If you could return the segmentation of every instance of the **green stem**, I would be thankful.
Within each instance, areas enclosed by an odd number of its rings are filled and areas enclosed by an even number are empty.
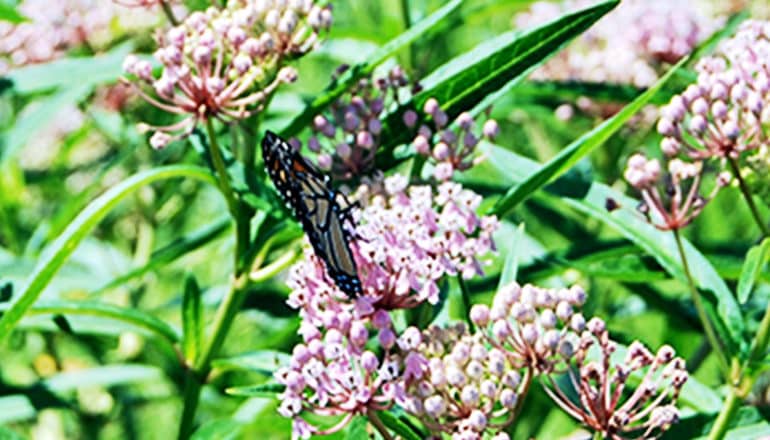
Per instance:
[[[457,276],[458,283],[461,291],[462,300],[464,308],[465,309],[463,314],[465,319],[469,326],[469,329],[473,330],[476,327],[470,318],[470,311],[472,304],[469,291],[461,274],[458,273]]]
[[[285,253],[277,259],[268,265],[260,269],[254,271],[248,276],[252,282],[262,282],[275,276],[295,262],[296,257],[300,254],[294,250]]]
[[[708,436],[708,440],[721,440],[724,436],[729,427],[729,423],[737,411],[742,400],[736,388],[731,387],[728,395],[720,412],[711,429]]]
[[[752,195],[746,183],[741,174],[739,165],[736,159],[730,158],[728,161],[731,167],[733,174],[737,180],[741,191],[745,199],[754,219],[761,231],[764,238],[770,235],[770,231],[760,215],[757,207],[754,202]]]
[[[178,439],[182,440],[187,439],[193,434],[194,419],[200,397],[200,393],[203,384],[203,380],[195,375],[195,371],[187,370],[185,374],[185,382],[183,400],[184,403]]]
[[[411,15],[410,13],[409,0],[401,0],[400,4],[402,19],[404,26],[405,31],[412,27],[412,23]],[[414,56],[415,52],[413,43],[406,48],[407,53],[407,57],[409,64],[407,67],[414,69],[415,67],[415,61]]]
[[[754,364],[760,361],[764,358],[770,339],[770,303],[768,303],[763,317],[755,336],[748,359],[741,368],[734,368],[735,374],[731,375],[732,383],[729,393],[711,430],[708,437],[709,440],[721,440],[725,434],[742,401],[752,389],[758,377],[758,372],[753,369]]]
[[[238,218],[238,205],[229,181],[227,172],[220,148],[216,139],[216,134],[213,126],[213,122],[211,118],[206,118],[206,128],[209,139],[208,143],[210,156],[217,175],[218,185],[226,200],[229,209],[234,218]]]
[[[367,412],[367,415],[370,422],[377,430],[385,440],[393,440],[392,436],[374,410],[372,410]]]
[[[209,140],[208,145],[211,158],[217,177],[219,188],[226,200],[230,212],[236,223],[236,237],[235,268],[237,274],[246,266],[242,260],[246,254],[246,250],[249,244],[250,238],[250,219],[244,217],[243,212],[230,183],[229,178],[219,145],[217,141],[212,119],[208,118],[205,123]]]
[[[179,25],[179,21],[178,20],[175,16],[171,7],[166,0],[160,0],[160,4],[164,13],[172,25],[175,26]]]
[[[218,353],[241,306],[249,285],[249,266],[248,249],[250,242],[250,214],[238,201],[231,186],[220,148],[217,142],[212,120],[207,118],[206,123],[210,156],[217,176],[218,185],[227,202],[228,208],[236,224],[236,243],[234,273],[229,290],[218,307],[208,342],[195,360],[193,367],[188,373],[185,382],[183,415],[180,423],[179,440],[187,439],[193,431],[194,420],[202,389],[211,369],[211,362]]]
[[[725,355],[719,342],[719,340],[706,312],[702,299],[697,289],[692,277],[680,235],[676,228],[673,232],[682,263],[683,268],[694,305],[698,316],[700,320],[712,349],[718,360],[723,372],[727,372],[729,368]]]
[[[206,380],[211,368],[211,362],[217,354],[223,343],[239,310],[248,287],[248,281],[245,273],[232,281],[230,289],[219,306],[215,316],[211,337],[196,360],[192,370],[188,372],[185,383],[183,416],[180,423],[179,440],[189,439],[194,423],[194,419],[200,397],[200,392]]]

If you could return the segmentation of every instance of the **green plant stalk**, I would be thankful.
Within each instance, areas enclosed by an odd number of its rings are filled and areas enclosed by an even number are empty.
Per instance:
[[[175,26],[179,25],[179,21],[178,20],[175,16],[171,7],[166,0],[160,0],[160,4],[164,13],[172,25]]]
[[[405,31],[412,27],[412,21],[411,17],[409,4],[409,0],[401,0],[400,3],[401,14],[404,27],[404,31]],[[415,46],[412,42],[406,49],[407,54],[408,65],[405,66],[408,71],[412,71],[416,66],[414,55],[415,53]]]
[[[221,152],[220,148],[216,139],[216,134],[213,125],[212,118],[207,118],[205,123],[207,134],[209,141],[208,143],[210,156],[215,170],[219,188],[226,200],[229,209],[233,217],[237,218],[238,212],[238,204],[228,178],[226,167]]]
[[[184,394],[185,398],[183,412],[178,436],[180,440],[189,438],[193,429],[195,416],[200,398],[200,392],[211,369],[211,362],[222,345],[241,306],[249,285],[249,277],[248,270],[250,263],[247,256],[250,239],[250,219],[237,199],[231,186],[219,145],[216,140],[216,134],[211,119],[207,119],[206,125],[210,155],[217,175],[218,186],[227,202],[228,208],[236,224],[236,244],[233,279],[230,284],[230,288],[220,304],[216,312],[210,338],[195,361],[193,366],[186,376]]]
[[[770,236],[770,231],[760,215],[757,207],[753,200],[752,195],[747,185],[740,172],[740,168],[737,160],[733,158],[729,158],[728,160],[733,174],[737,180],[741,191],[754,219],[762,233],[762,238]]]
[[[734,387],[730,387],[730,390],[722,408],[709,433],[708,440],[719,440],[723,438],[728,429],[730,420],[733,418],[739,407],[742,399],[738,394],[738,390]]]
[[[748,359],[741,369],[735,369],[737,373],[733,375],[733,383],[720,412],[709,433],[708,440],[721,440],[727,431],[730,422],[733,418],[739,408],[741,403],[752,389],[758,377],[758,371],[753,371],[752,368],[755,363],[762,360],[767,350],[770,339],[770,302],[766,308],[765,313],[757,331],[751,349]],[[747,369],[750,374],[745,375]]]
[[[250,219],[244,218],[242,206],[237,199],[229,181],[229,178],[219,145],[217,141],[212,119],[208,118],[206,121],[206,128],[209,139],[208,145],[210,154],[217,178],[219,188],[226,200],[230,212],[236,223],[236,241],[235,264],[236,276],[244,266],[243,258],[246,254],[246,250],[249,244],[250,238]]]
[[[464,318],[468,324],[470,329],[475,329],[475,326],[470,317],[470,310],[472,306],[472,302],[470,297],[470,293],[464,280],[462,277],[462,274],[458,273],[457,276],[458,283],[461,291],[461,295],[464,309],[463,314]]]
[[[674,229],[673,232],[687,282],[696,311],[700,321],[703,326],[707,338],[719,362],[720,366],[725,373],[729,370],[729,366],[727,360],[720,344],[719,340],[706,312],[702,299],[696,287],[690,271],[679,230]]]
[[[377,430],[380,433],[384,440],[393,440],[393,438],[379,417],[374,410],[369,410],[371,411],[367,411],[367,416],[370,422]]]

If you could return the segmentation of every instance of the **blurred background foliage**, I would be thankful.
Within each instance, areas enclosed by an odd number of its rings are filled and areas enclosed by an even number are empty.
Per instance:
[[[174,328],[181,328],[179,309],[186,276],[193,274],[210,312],[227,287],[233,244],[222,198],[213,187],[178,178],[145,187],[113,210],[75,251],[40,297],[42,307],[27,315],[7,345],[0,348],[0,438],[103,438],[164,439],[175,437],[181,409],[182,372],[172,342]],[[161,151],[152,150],[134,125],[140,121],[162,122],[170,117],[130,95],[117,81],[127,52],[151,52],[153,28],[162,24],[161,13],[117,8],[105,2],[94,3],[91,13],[105,7],[106,17],[84,16],[82,20],[103,20],[88,38],[73,45],[59,44],[56,54],[41,62],[4,66],[0,99],[0,302],[6,303],[32,269],[41,252],[91,200],[111,186],[138,171],[173,163],[201,163],[198,155],[188,142],[178,142]],[[721,383],[717,368],[698,343],[701,331],[687,300],[687,289],[638,246],[594,214],[588,215],[559,196],[598,181],[629,195],[621,174],[628,156],[635,151],[655,151],[660,139],[649,118],[640,117],[617,133],[555,183],[528,198],[506,217],[497,239],[500,253],[485,277],[468,283],[475,302],[488,302],[497,285],[503,260],[513,252],[519,260],[518,281],[554,286],[580,282],[590,294],[585,314],[605,317],[616,340],[627,342],[637,339],[654,348],[668,342],[687,360],[706,361],[694,377],[707,386]],[[284,304],[288,290],[279,278],[253,288],[225,343],[210,386],[205,388],[198,419],[207,422],[196,434],[200,438],[225,438],[227,433],[244,438],[288,438],[291,421],[278,415],[273,396],[244,398],[225,395],[226,388],[269,382],[275,363],[297,342],[297,314]],[[437,0],[367,1],[335,0],[333,29],[324,45],[298,62],[299,81],[277,94],[266,116],[264,128],[281,129],[324,87],[339,64],[355,64],[445,3]],[[565,120],[554,111],[581,96],[623,105],[640,91],[633,85],[594,88],[572,83],[545,85],[525,80],[494,102],[492,114],[501,124],[498,147],[543,163],[602,120],[603,114],[578,112]],[[514,16],[532,6],[528,0],[465,0],[455,13],[384,65],[401,64],[412,78],[420,79],[444,63],[515,27]],[[756,228],[736,189],[725,190],[684,233],[734,289],[746,252],[758,235]],[[578,427],[535,389],[515,427],[513,438],[567,438]],[[144,327],[109,318],[109,313],[78,312],[55,306],[58,301],[91,300],[143,311],[173,328],[166,340]],[[487,196],[489,206],[512,184],[495,165],[503,156],[495,156],[463,177],[467,185]],[[747,327],[752,330],[770,296],[770,273],[762,270],[757,289],[746,307]],[[747,7],[762,16],[762,1],[732,5],[714,1],[712,12],[725,15]],[[760,387],[754,393],[758,411],[746,411],[745,420],[761,421],[767,398]],[[693,74],[685,68],[661,94],[677,93]],[[694,417],[681,423],[685,438],[702,428],[702,420]],[[188,0],[179,9],[207,7],[206,0]],[[448,317],[457,318],[462,308],[450,302]],[[449,282],[450,298],[456,298],[457,286]],[[0,11],[11,10],[17,5],[6,1]]]

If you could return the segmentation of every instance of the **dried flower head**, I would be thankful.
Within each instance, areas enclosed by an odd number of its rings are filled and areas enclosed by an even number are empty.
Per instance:
[[[374,196],[360,212],[355,212],[357,226],[354,235],[359,238],[350,243],[357,265],[364,293],[355,306],[372,312],[377,309],[389,310],[414,307],[425,301],[436,305],[439,299],[438,281],[446,275],[458,274],[467,279],[482,273],[482,258],[494,249],[492,234],[497,228],[496,217],[480,217],[475,212],[481,200],[480,196],[456,183],[446,181],[435,190],[429,186],[414,186],[407,188],[407,180],[404,176],[396,175],[385,180],[386,194]],[[329,302],[345,296],[327,277],[322,262],[308,253],[308,257],[293,268],[290,277],[290,284],[293,290],[289,300],[290,306],[303,309],[300,313],[315,317]]]
[[[736,35],[722,44],[716,55],[702,59],[695,68],[699,73],[697,82],[689,86],[682,94],[674,96],[662,110],[657,129],[665,138],[661,146],[665,155],[672,156],[682,153],[693,159],[718,158],[737,158],[741,153],[753,150],[767,144],[767,136],[763,126],[770,118],[770,66],[770,22],[749,21],[742,24]]]
[[[679,420],[679,413],[675,403],[688,376],[683,358],[675,357],[675,351],[669,346],[662,346],[655,355],[638,342],[633,342],[628,348],[622,361],[613,356],[618,349],[616,344],[610,340],[604,322],[597,318],[592,318],[586,325],[567,371],[570,381],[558,381],[551,375],[544,377],[545,390],[554,401],[571,416],[590,429],[600,433],[606,438],[615,440],[630,439],[648,439],[657,438]],[[629,381],[632,376],[641,377],[641,382],[634,389]],[[570,398],[577,392],[578,399]]]
[[[446,181],[452,178],[455,171],[463,171],[468,169],[483,158],[478,157],[474,158],[473,154],[480,140],[485,139],[491,140],[499,134],[499,127],[495,119],[488,119],[484,124],[480,134],[476,129],[476,122],[469,112],[462,112],[451,124],[447,115],[440,107],[440,103],[432,97],[426,101],[423,110],[425,115],[430,117],[433,123],[433,129],[424,124],[419,127],[417,136],[413,139],[412,144],[417,153],[432,160],[435,165],[433,175],[437,181]],[[404,116],[404,121],[408,128],[412,128],[416,125],[417,115],[409,110]]]
[[[663,230],[675,230],[683,228],[693,221],[700,213],[708,202],[716,195],[720,188],[728,185],[731,180],[731,175],[725,171],[718,175],[714,186],[708,196],[701,195],[704,167],[702,162],[691,163],[675,158],[668,161],[668,173],[663,175],[660,163],[657,159],[648,159],[642,154],[635,154],[629,158],[624,175],[629,184],[641,192],[642,200],[639,209],[656,228]]]
[[[125,70],[136,77],[135,86],[141,96],[153,105],[172,114],[187,115],[183,120],[168,126],[142,128],[156,130],[150,142],[156,148],[162,148],[174,139],[188,135],[199,121],[216,118],[226,121],[241,119],[261,110],[264,102],[280,84],[296,81],[297,73],[292,67],[281,67],[284,59],[304,53],[317,43],[317,31],[327,28],[330,23],[327,11],[307,2],[282,2],[282,6],[268,7],[268,2],[232,2],[233,6],[223,9],[211,7],[204,12],[194,12],[180,24],[158,37],[159,48],[154,55],[163,68],[159,77],[154,76],[151,63],[132,55],[124,63]]]
[[[521,372],[510,361],[501,350],[492,346],[479,334],[471,335],[463,323],[447,328],[433,326],[422,333],[414,327],[407,329],[398,341],[407,361],[403,378],[406,395],[403,405],[406,410],[419,418],[432,433],[438,437],[442,433],[450,434],[453,439],[481,440],[483,435],[499,432],[513,421],[515,409],[525,385],[521,378]]]
[[[368,77],[363,78],[347,93],[332,104],[327,112],[314,116],[312,127],[313,134],[306,143],[310,150],[318,154],[317,161],[320,168],[331,173],[334,179],[343,182],[372,176],[375,172],[374,167],[374,157],[381,143],[382,122],[387,112],[402,101],[418,85],[410,83],[400,66],[395,66],[385,76],[376,78]],[[349,67],[344,65],[334,75],[339,75]]]
[[[582,306],[586,296],[584,291],[578,285],[570,288],[550,289],[530,285],[520,286],[514,282],[500,289],[495,296],[491,309],[484,305],[475,305],[471,311],[471,318],[491,345],[506,354],[508,360],[517,368],[527,368],[535,374],[544,374],[561,371],[577,349],[578,338],[585,325],[585,319],[577,310]]]

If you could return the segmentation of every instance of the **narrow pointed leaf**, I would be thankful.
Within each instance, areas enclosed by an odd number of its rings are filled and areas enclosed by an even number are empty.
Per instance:
[[[767,262],[770,251],[770,238],[765,238],[761,243],[752,247],[748,252],[744,263],[741,270],[740,276],[738,281],[737,292],[738,301],[743,304],[747,301],[760,274]]]
[[[301,130],[308,125],[312,118],[324,109],[345,92],[359,79],[370,74],[380,64],[400,49],[413,42],[429,32],[455,10],[463,2],[459,0],[452,0],[432,14],[412,26],[406,31],[384,45],[370,56],[365,62],[352,66],[328,85],[326,89],[309,104],[286,127],[281,130],[282,136],[287,137],[295,136]]]
[[[531,194],[562,175],[584,157],[601,145],[623,126],[626,122],[649,102],[673,75],[688,59],[685,58],[675,65],[654,85],[635,99],[614,116],[579,138],[564,149],[548,162],[531,173],[527,178],[510,189],[495,205],[491,210],[491,214],[503,217]]]
[[[188,362],[194,362],[197,356],[199,348],[203,345],[203,331],[204,327],[203,318],[202,293],[193,274],[188,274],[185,281],[182,308],[183,336],[183,347],[185,358]]]
[[[394,161],[393,148],[408,141],[409,131],[404,129],[402,114],[409,109],[421,110],[428,99],[436,98],[451,121],[462,112],[473,109],[488,96],[505,87],[510,87],[512,81],[520,81],[534,68],[554,54],[575,37],[579,35],[616,6],[620,2],[611,0],[563,16],[542,26],[522,32],[518,31],[508,32],[482,44],[444,64],[421,82],[423,90],[387,117],[383,127],[382,137],[386,142],[378,160],[383,168],[389,165]]]
[[[148,170],[132,176],[108,190],[89,204],[70,224],[60,236],[43,251],[32,273],[21,288],[18,296],[0,320],[0,344],[4,343],[15,326],[37,299],[47,285],[78,245],[97,224],[123,199],[141,187],[160,180],[183,177],[195,179],[217,185],[209,172],[203,168],[184,165],[173,165]]]

